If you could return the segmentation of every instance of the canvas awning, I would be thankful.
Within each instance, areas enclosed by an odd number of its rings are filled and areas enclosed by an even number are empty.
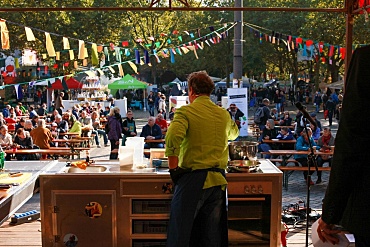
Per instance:
[[[110,89],[142,89],[147,87],[147,84],[140,81],[128,74],[127,75],[120,79],[115,81],[107,86]]]
[[[78,81],[72,77],[70,77],[70,78],[66,80],[66,82],[68,89],[81,89],[83,85],[83,84]],[[50,89],[59,90],[64,90],[65,88],[63,87],[62,82],[60,79],[56,79],[54,83],[52,84]]]

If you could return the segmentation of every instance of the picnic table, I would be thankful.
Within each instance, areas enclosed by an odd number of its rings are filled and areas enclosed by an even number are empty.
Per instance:
[[[301,167],[297,166],[291,167],[287,166],[288,163],[293,162],[298,162],[289,158],[294,155],[307,155],[311,153],[310,150],[305,151],[291,150],[269,150],[270,155],[278,155],[282,157],[281,161],[281,166],[277,168],[279,168],[282,172],[283,170],[283,187],[288,190],[288,182],[289,178],[294,171],[303,171],[309,168],[305,167]],[[334,151],[333,150],[329,150],[324,152],[317,150],[313,153],[316,155],[333,155]],[[321,170],[325,170],[330,171],[330,168],[326,168],[320,167],[317,169]],[[310,170],[316,170],[316,167],[310,167]]]
[[[5,150],[5,153],[8,154],[41,154],[42,156],[49,155],[68,155],[68,156],[72,155],[72,159],[75,153],[73,152],[68,148],[62,148],[58,147],[60,148],[42,149],[9,149]]]
[[[287,140],[273,139],[263,139],[263,142],[269,144],[269,143],[274,144],[294,144],[296,143],[296,139],[291,140]]]

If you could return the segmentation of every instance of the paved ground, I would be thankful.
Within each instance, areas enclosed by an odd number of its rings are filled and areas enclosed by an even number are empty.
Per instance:
[[[283,201],[282,205],[284,206],[288,205],[292,203],[294,204],[301,200],[306,201],[307,188],[304,182],[302,172],[294,172],[289,180],[289,189],[287,190],[283,189]],[[311,187],[310,193],[311,197],[310,204],[311,208],[321,210],[321,204],[327,185],[329,172],[323,172],[323,183],[319,185],[315,185]],[[100,160],[109,159],[110,147],[96,148],[94,145],[90,154],[92,159]],[[142,127],[146,124],[149,114],[146,110],[146,112],[134,109],[134,117],[136,120],[136,124],[139,132],[141,132]],[[19,210],[19,212],[23,212],[34,209],[39,210],[39,195],[35,195],[26,205]],[[323,120],[323,113],[321,112],[317,114],[317,118],[321,120],[322,126],[328,126],[328,121]],[[285,110],[289,110],[293,117],[297,112],[296,108],[292,106],[288,106]],[[334,120],[332,128],[332,132],[336,134],[338,123]],[[308,105],[308,111],[313,113],[314,109],[312,105]],[[314,173],[312,177],[312,181],[316,181],[316,173]],[[253,110],[249,110],[249,117],[253,116]]]

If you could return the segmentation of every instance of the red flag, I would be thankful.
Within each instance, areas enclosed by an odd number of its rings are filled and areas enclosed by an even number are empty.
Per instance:
[[[44,73],[45,75],[48,74],[48,66],[45,66],[44,69]]]
[[[110,47],[113,52],[114,49],[114,44],[112,43],[110,43]]]
[[[307,48],[308,47],[312,45],[313,43],[313,41],[311,40],[307,40],[306,43]]]
[[[322,62],[322,63],[326,63],[326,61],[325,57],[323,57],[321,58]]]
[[[319,53],[322,53],[323,49],[323,44],[324,46],[323,42],[319,42]]]
[[[129,42],[127,41],[123,41],[122,44],[123,47],[128,47],[129,46]]]
[[[334,46],[331,45],[329,48],[329,52],[328,56],[330,57],[333,56],[334,52]]]
[[[296,41],[298,47],[298,44],[302,44],[302,38],[298,37],[297,36]]]
[[[172,34],[176,35],[180,32],[178,30],[174,30],[172,33]]]
[[[340,47],[340,49],[341,59],[344,60],[345,58],[346,52],[346,48]]]

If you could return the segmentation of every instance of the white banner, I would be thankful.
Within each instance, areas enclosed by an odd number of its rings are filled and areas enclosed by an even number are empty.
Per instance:
[[[248,88],[228,88],[227,91],[228,95],[228,99],[227,104],[228,104],[227,109],[230,105],[231,104],[235,104],[239,110],[243,112],[244,113],[244,117],[239,121],[241,121],[240,126],[240,136],[248,136]]]

